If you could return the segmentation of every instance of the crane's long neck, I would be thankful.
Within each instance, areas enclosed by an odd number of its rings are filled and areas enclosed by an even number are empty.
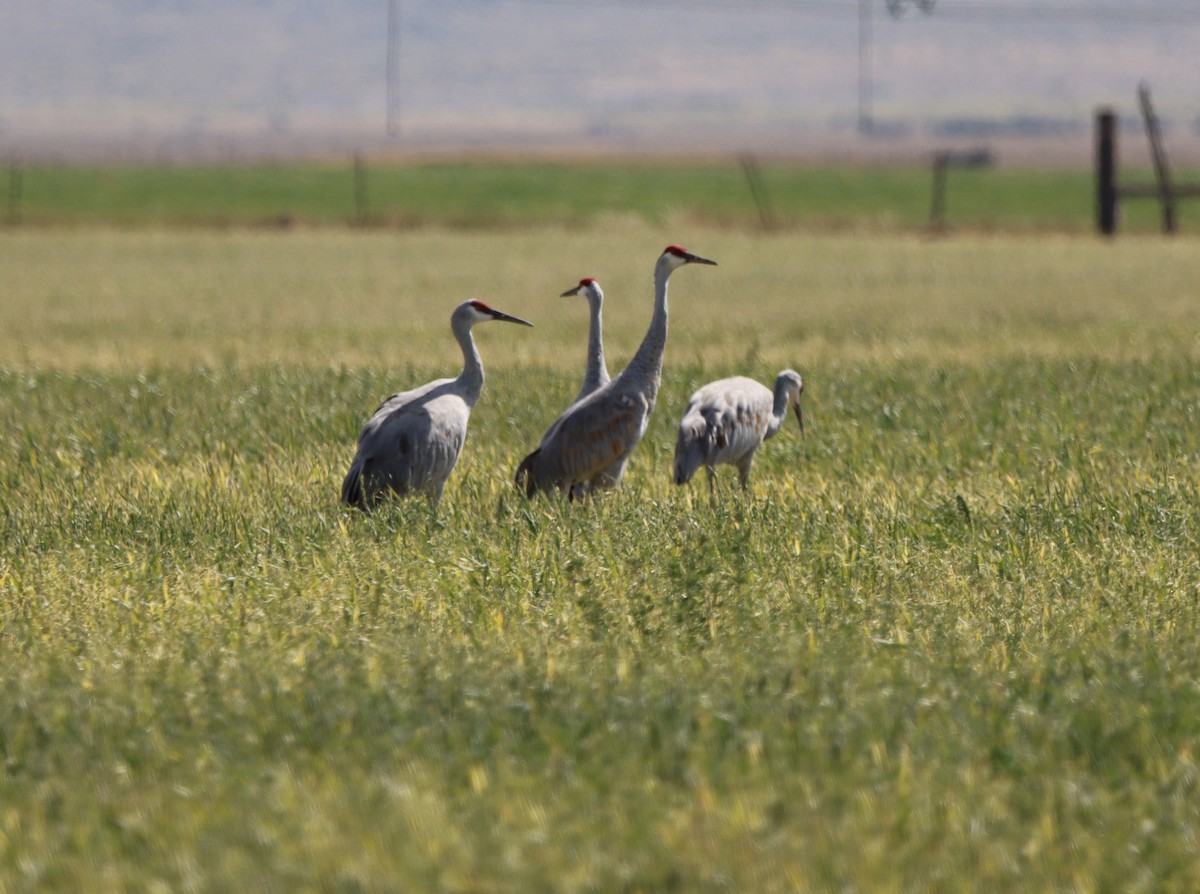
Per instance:
[[[473,407],[480,395],[484,380],[484,369],[471,332],[471,323],[455,324],[454,334],[462,349],[464,358],[464,368],[457,380],[458,389],[468,406]]]
[[[583,389],[583,393],[589,393],[607,382],[609,378],[606,365],[603,346],[601,304],[600,300],[589,300],[591,314],[589,329],[587,361]]]
[[[653,315],[647,332],[640,346],[621,376],[626,382],[638,385],[653,405],[659,384],[668,328],[668,314],[667,287],[672,268],[661,263],[655,270],[655,301]]]

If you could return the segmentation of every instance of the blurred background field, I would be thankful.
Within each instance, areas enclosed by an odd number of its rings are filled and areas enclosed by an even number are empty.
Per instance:
[[[0,182],[7,222],[35,225],[198,226],[268,227],[362,225],[398,228],[433,225],[457,228],[582,226],[613,216],[637,219],[652,226],[685,221],[726,227],[919,233],[931,228],[933,174],[928,164],[830,165],[797,160],[741,157],[616,159],[459,157],[392,160],[346,156],[338,160],[219,166],[69,165],[14,165]],[[1038,167],[1027,165],[949,170],[943,211],[936,224],[960,231],[1088,233],[1095,230],[1095,175],[1081,167]],[[1132,233],[1157,232],[1161,227],[1158,203],[1144,200],[1123,203],[1120,230]],[[1122,185],[1154,183],[1152,170],[1134,167],[1121,172]],[[1185,231],[1197,223],[1195,202],[1179,205],[1180,227]],[[1178,183],[1199,179],[1185,169],[1175,172]],[[743,164],[752,165],[758,199]]]
[[[719,257],[721,266],[706,277],[684,274],[686,285],[673,305],[670,360],[724,367],[742,361],[768,364],[955,359],[984,362],[997,355],[1087,355],[1116,359],[1167,352],[1191,355],[1197,309],[1188,272],[1197,252],[1194,238],[1133,237],[1111,241],[1054,234],[929,238],[914,234],[767,234],[706,227],[684,218],[669,226],[627,220],[590,226],[492,231],[311,229],[298,230],[24,229],[1,234],[0,259],[5,268],[6,300],[0,308],[0,357],[7,368],[73,369],[282,364],[324,368],[384,367],[401,373],[460,363],[446,320],[454,303],[476,296],[538,323],[535,334],[483,331],[484,356],[497,368],[542,367],[566,374],[579,366],[586,313],[558,294],[585,276],[597,276],[606,290],[606,338],[614,367],[633,352],[649,319],[651,261],[670,240]]]

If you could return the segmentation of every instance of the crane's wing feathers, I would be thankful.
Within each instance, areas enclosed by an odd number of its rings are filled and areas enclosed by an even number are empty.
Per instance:
[[[360,438],[366,433],[379,418],[406,407],[419,405],[421,398],[437,396],[456,380],[446,378],[433,381],[408,391],[394,393],[382,401],[365,424],[360,433]]]
[[[600,391],[568,409],[551,427],[544,438],[534,461],[534,474],[539,488],[568,488],[573,484],[593,478],[621,461],[636,447],[645,431],[651,405],[642,394]]]
[[[445,382],[439,382],[416,390],[395,395],[385,400],[364,426],[359,435],[357,453],[343,489],[351,493],[357,487],[359,499],[365,494],[374,496],[388,487],[399,493],[420,492],[439,492],[456,463],[466,436],[469,409],[462,399],[435,387]],[[357,471],[357,482],[350,481]]]
[[[693,443],[698,444],[705,465],[735,462],[760,445],[769,428],[773,399],[771,391],[752,380],[739,377],[713,383],[702,388],[693,395],[681,423],[677,451]]]

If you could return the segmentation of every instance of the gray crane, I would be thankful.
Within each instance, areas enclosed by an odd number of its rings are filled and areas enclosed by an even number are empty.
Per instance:
[[[496,310],[479,300],[469,300],[457,306],[451,316],[451,329],[464,354],[464,369],[457,378],[436,380],[409,391],[398,393],[386,399],[364,425],[357,439],[357,451],[342,486],[342,502],[366,510],[372,508],[389,490],[399,495],[423,494],[437,502],[458,459],[466,436],[470,413],[481,394],[485,372],[470,329],[477,323],[498,320],[532,327],[531,323]]]
[[[674,482],[679,485],[688,483],[702,464],[707,470],[711,495],[716,464],[727,464],[737,466],[742,490],[748,489],[751,465],[756,451],[766,439],[773,437],[781,427],[790,404],[794,408],[803,436],[804,424],[800,401],[804,386],[801,376],[788,368],[777,375],[773,391],[753,379],[741,376],[723,379],[703,386],[692,395],[680,424],[674,457]]]
[[[598,282],[593,278],[588,277],[581,280],[577,286],[562,293],[560,297],[583,295],[589,303],[590,317],[586,365],[584,378],[579,392],[571,403],[574,404],[610,381],[610,377],[605,361],[602,337],[602,316],[603,292]]]
[[[657,259],[654,272],[655,300],[651,322],[642,343],[628,365],[616,378],[569,407],[547,430],[538,448],[523,459],[514,478],[529,498],[539,491],[565,490],[574,498],[580,496],[577,486],[586,482],[590,489],[613,487],[620,481],[629,458],[644,434],[657,397],[667,333],[668,312],[667,293],[668,280],[675,269],[690,263],[717,265],[714,261],[697,256],[676,245],[670,245]]]
[[[560,297],[567,297],[581,294],[588,300],[590,315],[587,357],[584,377],[580,390],[571,403],[575,404],[594,391],[608,383],[611,379],[605,363],[602,334],[602,316],[603,292],[599,284],[594,278],[589,277],[581,280],[577,286],[562,293]],[[588,486],[584,481],[573,485],[570,496],[572,500],[581,499]],[[619,476],[619,469],[613,467],[610,474]],[[605,475],[598,480],[607,480]]]

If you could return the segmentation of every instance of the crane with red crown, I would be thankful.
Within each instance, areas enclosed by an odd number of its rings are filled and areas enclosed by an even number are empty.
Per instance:
[[[387,398],[364,425],[358,437],[357,451],[342,485],[342,502],[368,510],[390,492],[400,495],[423,494],[437,502],[459,457],[467,432],[469,416],[481,393],[485,372],[470,329],[477,323],[492,321],[504,321],[532,327],[531,323],[492,308],[480,300],[469,300],[457,306],[451,316],[451,329],[464,354],[464,368],[457,378],[437,380]]]
[[[581,484],[593,489],[614,487],[620,481],[630,456],[643,437],[657,396],[667,335],[668,310],[667,297],[668,280],[675,270],[687,264],[696,263],[716,266],[716,262],[694,254],[677,245],[669,245],[657,259],[654,274],[654,308],[648,331],[633,358],[617,377],[569,407],[548,429],[537,449],[524,458],[515,475],[516,482],[530,498],[539,491],[567,491],[573,498],[579,496]]]

